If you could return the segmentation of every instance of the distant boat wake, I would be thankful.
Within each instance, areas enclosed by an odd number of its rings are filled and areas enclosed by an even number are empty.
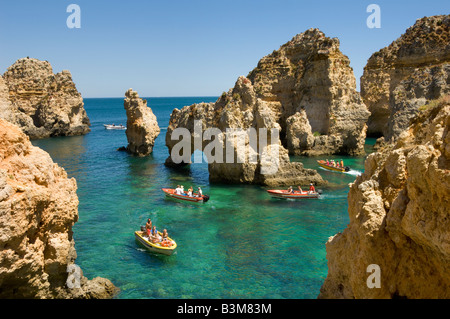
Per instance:
[[[358,176],[362,174],[362,172],[356,170],[352,170],[352,169],[347,172],[344,173],[351,175]]]
[[[319,199],[332,199],[347,198],[347,194],[338,195],[324,194],[320,196]]]
[[[360,171],[350,169],[350,170],[346,172],[341,172],[343,173],[355,176],[358,176],[362,174],[362,172]],[[319,167],[319,169],[326,171],[330,171],[322,167]]]

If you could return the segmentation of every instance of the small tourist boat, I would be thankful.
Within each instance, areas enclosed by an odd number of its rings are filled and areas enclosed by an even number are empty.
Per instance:
[[[309,192],[305,191],[301,192],[299,191],[295,191],[292,193],[290,193],[286,190],[267,190],[268,194],[273,197],[277,198],[288,199],[315,199],[320,197],[320,195],[321,191],[315,192]]]
[[[169,238],[162,242],[156,243],[152,243],[146,235],[144,231],[135,231],[135,237],[136,241],[146,248],[149,251],[154,253],[161,254],[169,256],[173,254],[173,253],[177,247],[176,243],[173,239]],[[159,232],[158,233],[159,235],[163,235]]]
[[[205,203],[209,200],[209,196],[207,195],[203,195],[200,197],[196,196],[199,194],[194,193],[194,196],[187,196],[187,194],[182,195],[176,194],[175,189],[169,188],[162,188],[162,190],[165,194],[167,198],[168,197],[174,199],[178,201],[194,203]]]
[[[122,125],[108,124],[104,124],[105,129],[110,130],[125,130],[126,128],[127,127]]]
[[[350,168],[347,166],[343,167],[335,167],[331,165],[327,165],[325,160],[319,160],[317,161],[320,166],[328,170],[336,171],[341,172],[346,172],[350,171]]]

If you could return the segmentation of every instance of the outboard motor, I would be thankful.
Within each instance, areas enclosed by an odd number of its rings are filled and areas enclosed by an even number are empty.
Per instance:
[[[349,172],[350,171],[350,167],[347,166],[343,169],[345,169],[345,172]]]
[[[207,195],[203,195],[203,203],[209,202],[207,201],[211,198]]]
[[[142,232],[143,230],[144,234],[146,231],[146,227],[145,226],[141,226],[140,228]]]
[[[320,195],[324,192],[320,189],[316,191],[318,192],[317,193]]]

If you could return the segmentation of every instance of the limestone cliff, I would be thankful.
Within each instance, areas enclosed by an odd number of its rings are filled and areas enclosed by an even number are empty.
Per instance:
[[[77,90],[69,71],[63,71],[54,75],[50,62],[29,58],[18,59],[3,75],[4,83],[0,83],[0,91],[4,91],[6,86],[13,116],[12,121],[17,125],[31,138],[43,138],[55,136],[81,135],[89,132],[90,121],[86,113],[81,95]]]
[[[180,110],[176,109],[172,113],[166,137],[166,142],[170,155],[165,165],[174,165],[172,156],[172,152],[180,141],[178,136],[171,136],[176,129],[187,129],[189,141],[189,150],[186,159],[181,164],[190,163],[192,153],[197,149],[203,150],[207,157],[210,181],[258,184],[274,186],[297,185],[306,185],[312,182],[319,184],[325,183],[315,170],[304,169],[302,163],[291,163],[287,151],[281,144],[278,134],[272,136],[272,131],[279,133],[280,125],[275,121],[275,117],[267,102],[257,98],[255,90],[250,80],[242,76],[237,81],[234,88],[225,93],[214,103],[202,103],[184,107]],[[200,125],[199,130],[196,130],[195,121],[199,121]],[[207,130],[212,130],[210,136],[206,137]],[[253,129],[254,135],[246,134]],[[251,144],[252,137],[257,143]],[[196,136],[198,131],[203,136]],[[200,141],[197,145],[196,139]]]
[[[152,152],[155,141],[160,132],[156,117],[153,113],[150,107],[147,106],[147,101],[139,98],[138,93],[130,89],[125,93],[124,107],[126,111],[127,119],[127,125],[126,134],[128,142],[127,151],[138,156],[147,156]]]
[[[409,126],[409,120],[417,114],[420,107],[430,101],[450,93],[450,14],[421,18],[400,37],[388,46],[373,54],[364,69],[364,73],[361,79],[361,95],[371,114],[368,123],[368,135],[383,135],[386,140],[395,140],[403,130]]]
[[[329,38],[317,29],[310,29],[305,32],[295,36],[292,40],[282,46],[277,50],[260,60],[256,68],[249,73],[248,78],[252,81],[257,97],[264,101],[273,112],[275,121],[281,125],[283,141],[291,154],[311,155],[330,154],[347,154],[356,155],[364,153],[364,145],[366,134],[366,122],[370,114],[356,89],[356,81],[348,58],[339,49],[340,44],[338,38]]]
[[[68,277],[68,266],[74,264],[76,256],[72,231],[72,227],[78,218],[78,199],[76,193],[76,180],[68,178],[66,172],[51,160],[50,156],[42,150],[32,146],[28,137],[17,127],[0,118],[0,298],[110,298],[117,289],[108,279],[98,278],[89,281],[80,272],[79,289],[75,284],[71,290],[66,284]]]
[[[7,120],[5,121],[13,122],[15,119],[14,113],[11,102],[9,100],[8,88],[5,83],[2,77],[0,75],[0,118]]]
[[[329,239],[326,245],[328,264],[328,275],[321,289],[320,298],[450,298],[450,199],[448,195],[450,187],[450,95],[420,108],[418,117],[414,119],[412,125],[400,135],[396,144],[388,144],[378,152],[370,154],[365,163],[365,172],[351,185],[348,197],[350,223],[344,231]],[[373,263],[380,267],[380,287],[368,288],[367,281],[370,274],[366,268]]]

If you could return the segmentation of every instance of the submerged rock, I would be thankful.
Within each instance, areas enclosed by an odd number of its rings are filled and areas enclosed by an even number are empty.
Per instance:
[[[388,46],[373,54],[364,69],[364,73],[361,79],[361,94],[371,113],[368,122],[368,134],[376,136],[383,135],[387,141],[395,141],[403,130],[409,126],[411,118],[418,113],[420,107],[435,99],[450,93],[450,14],[421,18],[400,37]]]
[[[0,84],[0,92],[7,90],[10,103],[8,115],[0,113],[3,118],[12,122],[20,127],[29,137],[34,139],[55,136],[81,135],[90,132],[90,122],[86,113],[81,95],[77,90],[71,76],[70,72],[65,70],[55,75],[49,62],[30,58],[24,58],[18,60],[7,69]]]
[[[138,156],[146,156],[152,153],[155,140],[160,133],[160,129],[157,122],[157,119],[150,107],[147,106],[147,101],[141,99],[136,91],[129,89],[125,94],[124,107],[126,111],[127,119],[127,125],[126,134],[128,142],[128,145],[126,149],[128,152]]]
[[[321,289],[320,298],[417,298],[422,299],[437,298],[450,299],[450,203],[448,193],[450,186],[450,97],[446,97],[422,107],[412,124],[399,136],[396,144],[387,144],[377,152],[369,155],[365,163],[365,172],[351,185],[348,197],[350,223],[344,231],[330,238],[326,245],[328,264],[328,275]],[[376,278],[370,278],[373,271],[370,265],[379,266],[379,285],[375,288]]]
[[[36,298],[40,299],[59,298],[110,298],[117,292],[117,288],[107,279],[99,278],[89,280],[83,276],[80,269],[75,273],[68,272],[71,267],[75,268],[76,252],[74,246],[72,227],[78,219],[78,207],[77,186],[74,178],[69,179],[64,169],[55,164],[47,153],[31,144],[29,138],[17,127],[0,118],[0,288],[0,298]],[[73,286],[67,283],[70,275],[74,276]]]

